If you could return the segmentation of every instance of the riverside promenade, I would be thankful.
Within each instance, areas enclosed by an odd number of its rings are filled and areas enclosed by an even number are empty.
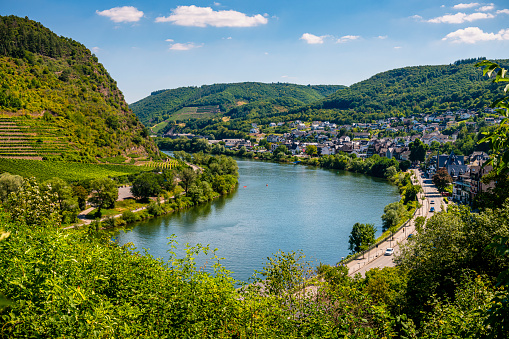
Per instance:
[[[372,268],[378,267],[379,268],[395,266],[394,259],[400,252],[400,245],[406,243],[409,235],[415,233],[415,219],[421,215],[427,218],[431,217],[434,213],[441,211],[445,205],[442,197],[436,188],[432,183],[431,179],[422,178],[420,171],[414,168],[415,177],[413,177],[414,184],[418,184],[423,188],[423,192],[419,194],[419,201],[422,205],[415,213],[411,219],[407,222],[405,227],[402,228],[390,238],[383,242],[363,255],[347,263],[349,272],[349,276],[353,276],[357,274],[364,276],[366,271]],[[394,248],[394,254],[390,256],[385,256],[384,254],[387,248]],[[433,205],[435,212],[429,212]]]

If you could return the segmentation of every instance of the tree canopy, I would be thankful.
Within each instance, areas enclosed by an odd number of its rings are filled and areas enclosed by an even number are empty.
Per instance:
[[[366,249],[375,242],[375,237],[376,229],[374,224],[367,224],[355,223],[352,228],[351,233],[349,237],[349,249],[352,253],[356,253]]]

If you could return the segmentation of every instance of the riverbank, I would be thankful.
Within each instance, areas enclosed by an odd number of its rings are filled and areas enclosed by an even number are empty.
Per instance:
[[[423,191],[419,194],[419,198],[422,203],[420,207],[415,211],[411,218],[407,221],[394,233],[393,237],[389,237],[379,242],[374,246],[363,253],[360,259],[360,255],[346,263],[350,276],[357,274],[364,276],[366,271],[376,267],[380,268],[387,267],[391,267],[395,265],[393,258],[400,253],[400,246],[404,244],[415,234],[416,228],[421,227],[418,218],[422,217],[426,219],[447,208],[448,204],[440,194],[438,190],[433,184],[431,180],[423,178],[418,170],[414,170],[416,180],[415,183],[423,187]],[[394,249],[394,254],[389,256],[384,255],[385,250],[390,247]],[[434,211],[431,211],[431,207],[434,207]]]
[[[354,223],[358,221],[380,225],[384,206],[399,199],[398,189],[385,180],[356,173],[287,164],[280,164],[263,161],[237,159],[239,174],[239,186],[234,192],[203,204],[178,212],[141,222],[127,232],[120,232],[114,235],[120,245],[131,242],[139,248],[150,248],[149,254],[166,259],[168,247],[166,238],[174,234],[179,243],[178,248],[179,253],[185,254],[185,244],[210,244],[210,248],[218,248],[218,256],[226,259],[222,262],[236,280],[248,281],[254,271],[262,268],[266,259],[279,251],[288,252],[302,250],[315,267],[321,263],[335,265],[348,251],[348,236]],[[198,261],[196,265],[201,266],[204,262]]]
[[[351,172],[364,174],[380,178],[386,178],[393,175],[395,172],[408,170],[410,163],[409,161],[399,162],[394,158],[390,159],[376,155],[368,158],[360,158],[354,153],[348,154],[343,152],[332,155],[315,156],[303,155],[293,155],[283,146],[279,146],[273,153],[269,152],[263,152],[259,153],[251,151],[247,151],[243,150],[235,151],[224,147],[220,148],[215,148],[209,151],[205,149],[201,149],[198,153],[205,154],[221,154],[234,157],[266,161],[277,163],[293,163],[303,165],[307,165],[329,169],[342,170]],[[161,148],[161,150],[176,153],[187,150],[174,150]],[[389,170],[392,166],[395,170]]]
[[[152,172],[143,174],[134,179],[132,186],[118,188],[117,199],[113,208],[109,209],[101,208],[97,210],[88,210],[80,213],[78,218],[85,224],[94,224],[96,230],[120,227],[136,222],[167,214],[213,200],[222,195],[228,194],[235,189],[238,183],[238,168],[235,160],[224,156],[193,157],[186,153],[180,155],[188,167],[175,170],[168,170],[156,173]],[[156,196],[150,196],[150,194],[159,194]]]

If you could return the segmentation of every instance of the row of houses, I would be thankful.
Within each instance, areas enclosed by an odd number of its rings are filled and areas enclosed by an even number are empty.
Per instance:
[[[492,166],[483,166],[490,157],[484,152],[475,152],[468,156],[455,155],[453,151],[450,155],[438,155],[438,167],[436,158],[431,160],[427,175],[431,178],[437,168],[445,168],[453,180],[452,200],[460,203],[470,205],[474,202],[476,196],[480,193],[492,188],[494,184],[484,184],[482,181],[483,176],[487,174],[492,170]]]

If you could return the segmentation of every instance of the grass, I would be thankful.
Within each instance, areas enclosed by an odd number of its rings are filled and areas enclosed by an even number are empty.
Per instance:
[[[132,199],[127,199],[122,201],[117,201],[115,204],[115,208],[111,209],[101,209],[102,217],[106,217],[118,215],[128,210],[134,210],[143,207],[145,207],[149,204],[145,203],[139,203]],[[94,218],[96,213],[97,209],[93,209],[92,211],[87,214],[87,217]]]

